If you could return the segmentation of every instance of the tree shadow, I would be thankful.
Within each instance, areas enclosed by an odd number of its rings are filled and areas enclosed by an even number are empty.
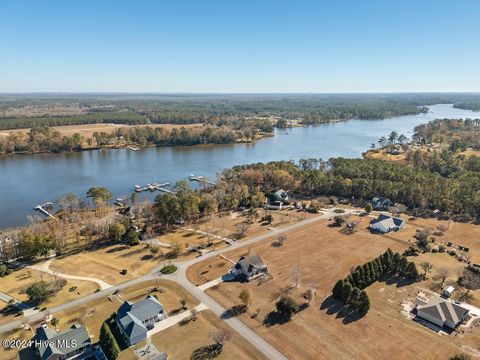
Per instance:
[[[270,327],[276,325],[282,325],[290,321],[291,318],[287,316],[276,311],[272,311],[266,315],[263,322],[266,327]]]
[[[383,282],[387,285],[396,285],[397,288],[399,288],[413,284],[415,280],[408,279],[397,275],[387,274],[385,274],[380,277],[378,281]]]
[[[121,245],[117,246],[107,250],[106,253],[113,253],[125,250],[129,248],[127,245]]]
[[[243,305],[235,305],[230,308],[223,313],[222,313],[220,317],[225,320],[233,318],[245,313],[246,313],[247,309],[247,306],[242,304]]]
[[[193,360],[210,360],[215,358],[219,356],[223,350],[223,346],[219,346],[218,344],[212,344],[210,345],[204,346],[196,349],[193,352],[190,359]]]
[[[144,261],[153,259],[155,257],[151,254],[145,254],[147,255],[143,255],[140,260],[143,260]]]
[[[362,318],[363,316],[355,310],[345,305],[340,301],[336,299],[331,295],[325,299],[320,306],[320,310],[324,310],[329,315],[334,315],[338,319],[342,319],[342,323],[346,325],[350,323],[354,322]]]

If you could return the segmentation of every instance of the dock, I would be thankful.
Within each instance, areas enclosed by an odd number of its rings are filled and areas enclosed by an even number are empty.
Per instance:
[[[34,209],[35,210],[41,212],[47,216],[52,218],[57,221],[59,221],[56,217],[46,210],[45,208],[54,205],[51,203],[43,203],[45,204],[35,206]]]
[[[217,185],[213,182],[208,180],[208,178],[204,176],[196,176],[192,174],[191,174],[188,179],[191,181],[199,182],[200,183],[204,183],[210,185]]]
[[[135,185],[135,191],[137,192],[152,191],[150,192],[157,191],[168,192],[170,191],[164,188],[170,186],[170,183],[166,182],[167,183],[157,183],[147,184],[144,186]]]

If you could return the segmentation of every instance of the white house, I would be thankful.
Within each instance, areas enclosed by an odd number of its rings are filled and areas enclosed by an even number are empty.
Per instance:
[[[454,302],[440,297],[441,296],[433,296],[426,304],[417,306],[417,316],[434,324],[440,327],[444,326],[449,328],[454,329],[464,321],[468,317],[469,310]]]
[[[377,218],[370,221],[370,226],[369,226],[371,230],[383,233],[387,233],[393,231],[398,231],[403,229],[406,227],[406,223],[403,219],[383,214],[380,214]]]
[[[263,262],[259,255],[255,255],[247,258],[242,257],[232,268],[229,272],[236,277],[242,277],[249,281],[262,275],[268,273],[268,268]]]

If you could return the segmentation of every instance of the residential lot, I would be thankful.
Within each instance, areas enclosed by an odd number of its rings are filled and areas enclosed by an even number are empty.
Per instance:
[[[158,281],[151,281],[125,289],[115,295],[106,297],[89,303],[84,304],[72,310],[64,311],[54,315],[60,320],[57,329],[60,331],[64,330],[76,323],[84,324],[87,327],[89,334],[93,336],[93,341],[97,342],[102,323],[114,313],[123,302],[127,300],[135,302],[143,299],[148,295],[155,295],[170,314],[174,313],[181,308],[180,300],[185,298],[187,309],[191,309],[199,302],[180,286],[175,283],[165,280]],[[33,330],[19,330],[1,336],[4,338],[14,339],[19,338],[30,339],[34,334]],[[7,351],[0,347],[0,359],[4,360],[17,359],[17,352],[13,350]],[[124,351],[126,358],[130,356],[134,356],[132,348]],[[40,324],[32,324],[33,328]],[[161,346],[159,350],[163,351]]]
[[[98,278],[112,285],[120,283],[147,273],[156,266],[160,265],[161,261],[152,253],[146,244],[140,244],[136,246],[130,246],[122,244],[116,244],[103,247],[94,251],[84,251],[77,254],[55,259],[50,268],[59,272],[71,275],[90,277]],[[124,269],[128,272],[124,275],[120,274]]]
[[[151,340],[157,348],[167,352],[170,359],[190,359],[192,352],[197,349],[213,343],[213,340],[209,337],[216,329],[226,329],[231,335],[231,340],[226,342],[223,352],[217,359],[265,359],[264,355],[255,349],[239,335],[232,330],[217,316],[212,312],[207,310],[201,312],[196,320],[185,325],[177,325],[154,335]],[[122,356],[122,360],[127,359]]]
[[[241,314],[239,318],[274,345],[289,358],[322,359],[369,359],[373,358],[430,359],[447,359],[450,355],[463,351],[480,352],[480,331],[468,331],[450,335],[440,335],[412,320],[403,311],[405,302],[414,300],[419,288],[428,287],[431,280],[410,284],[378,282],[366,289],[372,303],[369,313],[363,318],[358,320],[340,311],[340,306],[329,298],[333,286],[337,280],[345,277],[350,269],[377,256],[390,247],[394,251],[402,252],[409,246],[381,235],[373,235],[361,229],[352,235],[344,235],[338,228],[328,227],[329,222],[325,221],[288,233],[283,246],[275,247],[273,239],[252,246],[249,254],[259,254],[267,265],[273,278],[260,284],[257,280],[250,283],[226,282],[205,291],[228,309],[240,304],[239,293],[245,287],[251,292],[251,303],[246,314]],[[275,309],[275,302],[280,289],[294,286],[298,282],[299,286],[291,290],[290,294],[299,304],[306,303],[302,295],[308,288],[315,287],[317,295],[308,308],[297,313],[289,323],[279,323],[268,314]],[[225,274],[232,265],[228,260],[218,257],[192,267],[187,275],[195,283],[201,284]],[[234,261],[249,251],[245,249],[224,255]],[[406,230],[393,235],[409,238],[411,234]],[[364,224],[369,222],[368,218],[351,218]],[[432,258],[437,255],[442,262],[445,254],[429,254]],[[424,254],[412,260],[423,261]],[[452,258],[448,260],[460,264],[457,260]],[[263,323],[267,317],[268,323]]]

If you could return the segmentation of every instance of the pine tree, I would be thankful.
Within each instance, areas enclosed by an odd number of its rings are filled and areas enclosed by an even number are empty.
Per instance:
[[[365,316],[368,312],[370,307],[370,303],[369,298],[367,294],[364,290],[362,290],[359,295],[358,298],[358,304],[357,309],[359,313],[361,316]]]
[[[408,264],[405,270],[405,275],[408,279],[412,280],[416,280],[420,276],[417,268],[414,262],[408,262]]]
[[[358,306],[358,302],[360,294],[362,290],[358,289],[359,288],[354,287],[350,296],[348,300],[348,303],[351,307],[356,309]]]
[[[341,301],[345,304],[347,304],[353,290],[353,289],[350,283],[346,282],[343,284],[341,296]]]
[[[333,297],[339,300],[341,300],[341,296],[344,283],[344,281],[339,279],[333,288],[332,293]]]

